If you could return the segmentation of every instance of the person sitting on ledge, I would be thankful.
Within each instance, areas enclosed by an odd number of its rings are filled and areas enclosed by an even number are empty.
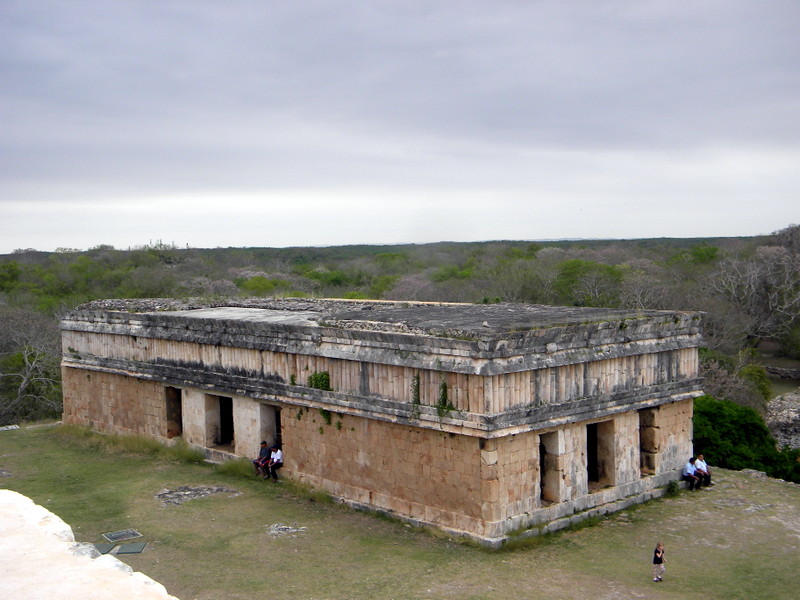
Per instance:
[[[682,479],[688,483],[688,490],[700,490],[700,478],[698,477],[695,465],[696,459],[695,457],[691,457],[682,470]]]
[[[269,479],[271,477],[276,483],[278,480],[277,470],[283,466],[283,453],[276,443],[272,447],[270,457],[267,466],[265,478]]]
[[[252,461],[254,466],[256,476],[262,476],[266,477],[268,474],[266,469],[270,459],[270,449],[265,441],[260,442],[260,449],[258,458]]]
[[[712,486],[710,471],[708,466],[704,459],[704,454],[698,454],[695,463],[696,474],[699,479],[698,488],[701,484],[707,486]]]

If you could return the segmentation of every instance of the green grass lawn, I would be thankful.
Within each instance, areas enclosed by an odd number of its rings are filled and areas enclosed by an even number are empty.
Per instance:
[[[390,520],[332,503],[288,482],[276,485],[247,475],[249,466],[221,469],[180,459],[138,439],[101,438],[70,428],[43,427],[0,432],[0,469],[10,475],[0,478],[0,487],[20,491],[70,523],[78,541],[99,542],[103,532],[134,527],[148,544],[143,554],[120,556],[127,564],[164,584],[170,593],[182,599],[277,599],[598,599],[787,599],[797,597],[800,537],[800,486],[718,469],[715,488],[654,502],[607,518],[596,525],[532,540],[514,550],[489,551],[463,544]],[[155,496],[161,491],[186,486],[214,485],[236,490],[238,494],[221,493],[165,507]],[[652,550],[658,540],[666,545],[668,565],[664,584],[652,584],[650,573]],[[272,537],[267,528],[277,523],[306,529],[293,535]]]

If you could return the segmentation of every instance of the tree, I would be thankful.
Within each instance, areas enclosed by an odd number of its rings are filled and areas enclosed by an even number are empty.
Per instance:
[[[555,287],[564,302],[578,306],[604,306],[609,307],[618,305],[619,289],[625,270],[618,266],[605,264],[579,259],[572,259],[562,262],[559,266]]]
[[[752,321],[749,337],[754,340],[766,338],[778,338],[787,334],[800,319],[800,255],[783,246],[763,246],[756,249],[753,257],[742,259],[733,257],[725,260],[713,277],[709,279],[711,287],[718,295],[734,305]]]
[[[60,338],[57,320],[35,312],[19,309],[5,309],[0,314],[0,424],[7,424],[26,419],[30,420],[56,416],[61,413],[60,365]]]

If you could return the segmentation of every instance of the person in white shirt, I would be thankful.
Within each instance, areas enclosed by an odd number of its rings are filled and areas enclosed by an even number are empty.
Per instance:
[[[280,449],[277,444],[272,446],[271,451],[270,458],[266,468],[267,473],[266,477],[270,478],[277,483],[278,477],[277,470],[283,466],[283,454],[281,449]]]
[[[688,483],[689,490],[700,490],[700,479],[697,475],[696,467],[695,466],[696,458],[692,457],[683,468],[682,473],[682,479]]]
[[[712,486],[710,471],[707,464],[704,460],[703,454],[698,454],[694,465],[696,470],[696,474],[699,478],[698,488],[699,485]]]

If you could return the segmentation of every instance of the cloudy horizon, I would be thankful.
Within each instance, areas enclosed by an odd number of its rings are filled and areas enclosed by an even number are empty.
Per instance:
[[[617,2],[489,0],[307,2],[142,0],[4,0],[0,5],[0,119],[0,254],[19,248],[88,248],[106,243],[122,249],[160,240],[180,246],[209,247],[422,243],[453,241],[745,236],[767,234],[800,221],[797,198],[800,187],[800,3],[784,0],[763,4],[744,1],[669,2],[662,0]]]

